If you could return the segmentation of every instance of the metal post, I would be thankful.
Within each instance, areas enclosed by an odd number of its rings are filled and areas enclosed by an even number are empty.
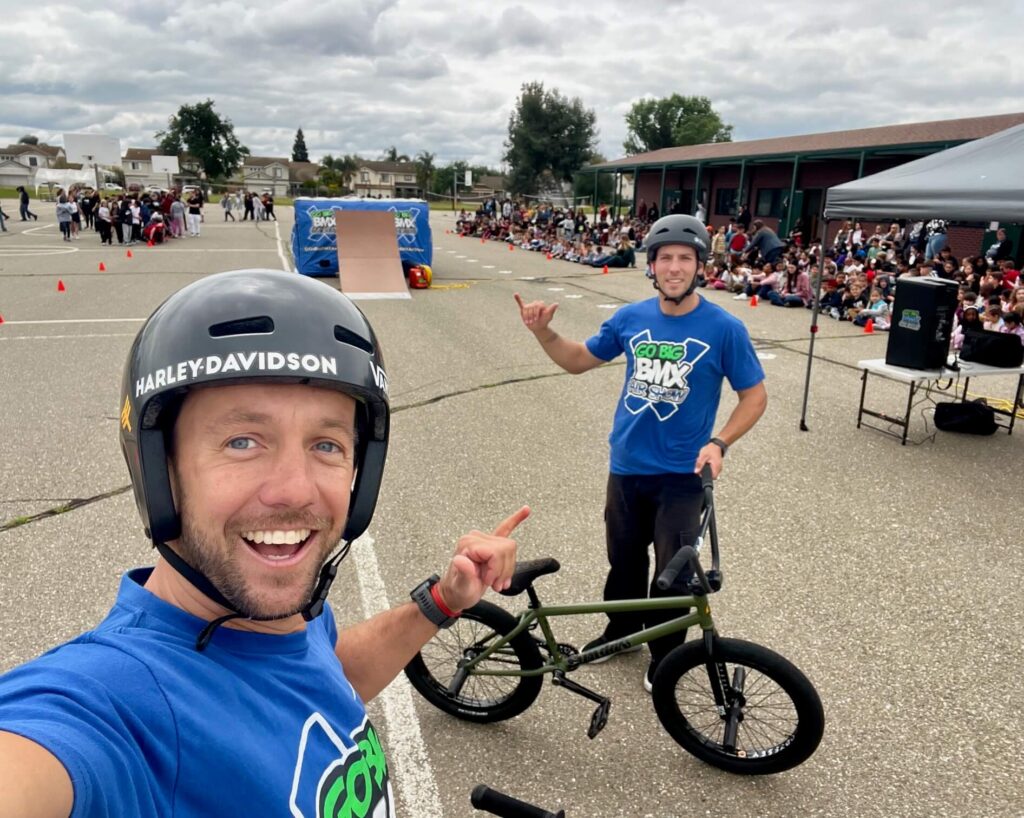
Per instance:
[[[749,206],[749,202],[746,197],[744,191],[746,160],[744,157],[741,161],[740,175],[737,190],[737,207],[741,207],[745,203]],[[739,212],[737,209],[737,215]]]
[[[824,272],[825,250],[827,234],[828,218],[823,215],[822,222],[821,242],[819,252],[820,258],[812,314],[811,332],[805,383],[802,412],[799,427],[801,431],[809,431],[806,422],[812,363],[813,363],[815,339],[818,329],[818,319],[820,311],[820,297]]]
[[[703,203],[700,192],[700,188],[702,180],[703,163],[698,162],[695,177],[695,183],[693,199],[691,205],[691,211],[695,216],[699,205]],[[707,222],[709,207],[705,209],[705,222]]]
[[[800,159],[799,155],[794,155],[793,168],[787,208],[785,232],[788,234],[792,229],[794,224],[793,213],[793,208],[798,176],[799,164]]]
[[[599,171],[595,170],[594,173],[594,181],[593,204],[592,202],[593,210],[593,214],[596,215],[598,208],[599,186]]]
[[[867,151],[861,151],[859,158],[859,163],[857,175],[857,179],[863,178],[864,173],[864,169]]]
[[[665,182],[667,166],[662,165],[659,195],[657,206],[659,217],[663,215]]]

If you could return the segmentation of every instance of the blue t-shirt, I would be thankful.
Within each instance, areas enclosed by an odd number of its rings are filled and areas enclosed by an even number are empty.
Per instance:
[[[195,651],[195,639],[206,623],[142,588],[150,569],[137,569],[123,577],[115,605],[99,627],[0,677],[0,729],[19,734],[49,749],[66,767],[74,787],[73,817],[175,816],[179,818],[251,818],[260,814],[299,818],[341,815],[394,818],[393,798],[383,751],[361,700],[347,680],[334,651],[337,629],[329,607],[302,632],[274,635],[218,628],[204,653]]]
[[[585,342],[590,354],[607,362],[625,352],[627,359],[625,382],[616,410],[610,438],[612,474],[633,474],[693,473],[698,452],[710,439],[720,400],[723,377],[736,392],[758,385],[765,377],[744,324],[721,308],[700,297],[697,308],[680,317],[663,314],[657,297],[622,307],[602,325],[598,333]]]

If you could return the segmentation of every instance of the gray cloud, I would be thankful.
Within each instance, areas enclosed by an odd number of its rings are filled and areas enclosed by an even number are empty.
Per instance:
[[[739,140],[1024,110],[1024,62],[1015,39],[1024,18],[1019,2],[987,0],[967,6],[955,0],[911,0],[901,4],[868,0],[854,7],[795,1],[740,2],[721,12],[706,3],[596,0],[581,6],[526,0],[513,4],[453,4],[430,0],[181,0],[172,6],[109,0],[100,8],[63,2],[30,5],[11,0],[0,0],[0,77],[4,77],[0,124],[0,144],[31,132],[54,144],[64,131],[110,132],[126,146],[148,146],[180,105],[212,98],[254,154],[288,155],[296,128],[302,127],[312,156],[356,152],[374,158],[392,144],[407,155],[430,150],[441,163],[456,159],[499,165],[511,110],[524,82],[538,80],[596,111],[600,151],[611,159],[622,155],[628,107],[641,98],[675,93],[707,95]]]

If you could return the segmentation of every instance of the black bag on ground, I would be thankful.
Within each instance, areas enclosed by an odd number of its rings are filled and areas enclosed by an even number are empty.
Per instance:
[[[977,330],[967,329],[959,356],[961,360],[997,367],[1013,368],[1020,367],[1024,361],[1024,346],[1017,335],[1010,333],[1003,333],[985,330]]]
[[[991,435],[995,433],[998,427],[996,423],[994,410],[982,401],[958,402],[940,402],[935,405],[934,422],[937,429],[944,431],[978,435]]]

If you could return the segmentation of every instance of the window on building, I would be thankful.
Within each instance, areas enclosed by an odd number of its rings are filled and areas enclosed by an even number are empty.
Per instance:
[[[279,167],[275,167],[273,170],[273,176],[276,178],[280,178],[282,169]]]
[[[130,164],[130,169],[134,171],[136,171],[140,169],[140,163],[136,161],[132,161]]]
[[[391,183],[390,182],[390,174],[381,174],[381,182],[385,184]]]
[[[30,167],[37,167],[38,163],[38,158],[34,156],[29,156],[28,159]]]
[[[369,181],[369,173],[367,172],[361,172],[360,177],[360,181],[364,183],[368,183]]]
[[[405,175],[404,177],[404,181],[408,182],[413,181],[413,179],[412,175]]]
[[[721,188],[716,191],[715,198],[715,207],[714,211],[715,215],[733,215],[736,210],[737,188]]]
[[[759,217],[764,217],[781,218],[782,214],[782,204],[785,193],[783,189],[779,188],[760,188],[757,193],[755,215]]]

